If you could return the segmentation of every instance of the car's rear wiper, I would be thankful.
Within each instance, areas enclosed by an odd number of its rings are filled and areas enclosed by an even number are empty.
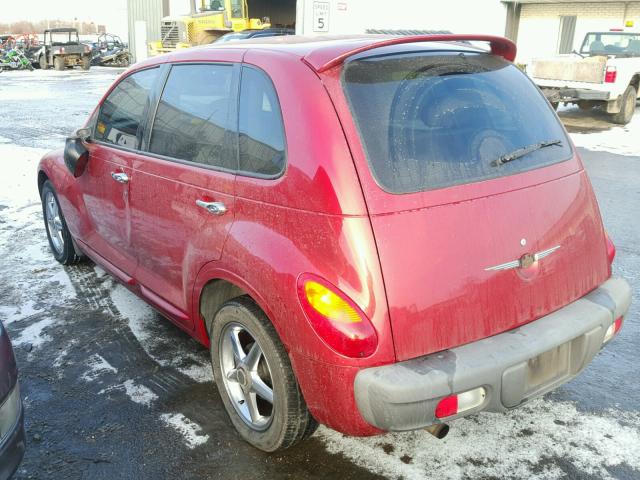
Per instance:
[[[539,143],[529,145],[516,150],[507,154],[501,156],[497,159],[491,162],[491,165],[496,167],[520,158],[540,149],[551,146],[556,145],[561,145],[563,141],[557,140],[544,141]]]

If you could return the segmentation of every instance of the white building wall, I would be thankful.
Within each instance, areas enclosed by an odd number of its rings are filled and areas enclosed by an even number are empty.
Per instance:
[[[578,51],[586,33],[590,31],[607,31],[613,28],[623,28],[626,20],[632,20],[635,24],[634,31],[640,30],[640,1],[634,2],[603,2],[577,3],[550,3],[522,4],[520,23],[517,40],[518,50],[517,62],[528,63],[533,58],[554,55],[558,53],[560,30],[560,16],[577,16],[574,40],[574,48]]]
[[[498,0],[398,0],[394,1],[384,0],[297,0],[298,20],[296,28],[298,34],[311,35],[362,34],[368,29],[382,29],[449,30],[455,33],[481,33],[503,35],[505,26],[506,10],[503,4]],[[314,3],[317,8],[328,4],[328,28],[323,31],[314,24]]]

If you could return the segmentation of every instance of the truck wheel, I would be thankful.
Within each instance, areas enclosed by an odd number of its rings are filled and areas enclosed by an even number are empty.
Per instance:
[[[579,101],[578,104],[579,109],[582,111],[587,111],[591,110],[593,106],[592,102],[588,101]]]
[[[81,60],[81,66],[82,70],[89,70],[91,66],[91,61],[90,57],[86,56],[83,56]]]
[[[58,71],[61,71],[65,69],[65,60],[62,56],[58,56],[54,58],[54,69]]]
[[[39,63],[40,67],[42,70],[46,70],[48,67],[47,61],[45,55],[41,55],[39,59]]]
[[[633,116],[635,111],[637,95],[637,91],[635,87],[629,85],[625,91],[622,97],[621,106],[620,112],[612,115],[612,121],[615,123],[625,125],[630,122]]]
[[[292,369],[289,358],[271,322],[256,304],[247,295],[229,301],[223,305],[214,318],[211,329],[211,358],[215,381],[223,403],[232,423],[243,439],[260,450],[272,452],[289,448],[312,434],[317,424],[309,412]]]

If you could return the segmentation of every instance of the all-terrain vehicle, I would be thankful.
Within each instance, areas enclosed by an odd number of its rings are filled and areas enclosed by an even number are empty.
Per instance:
[[[46,69],[52,66],[57,70],[61,71],[68,67],[80,66],[84,70],[89,70],[91,65],[91,51],[90,47],[80,42],[77,29],[73,28],[56,28],[54,29],[45,30],[44,34],[43,45],[38,55],[38,62],[42,70]]]

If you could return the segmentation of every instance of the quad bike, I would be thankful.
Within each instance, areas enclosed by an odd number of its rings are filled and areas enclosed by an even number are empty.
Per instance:
[[[132,56],[129,52],[128,46],[116,35],[108,34],[103,34],[98,37],[98,41],[94,45],[94,53],[91,61],[92,65],[125,67],[129,66],[132,60]]]
[[[9,70],[34,70],[30,60],[26,57],[23,51],[13,48],[6,52],[0,60],[0,71]]]

